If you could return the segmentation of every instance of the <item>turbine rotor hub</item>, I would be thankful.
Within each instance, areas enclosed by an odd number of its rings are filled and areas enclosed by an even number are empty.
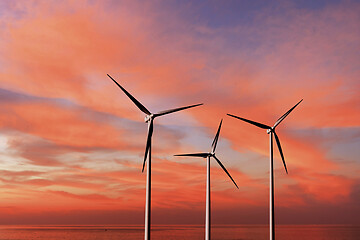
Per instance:
[[[269,128],[271,129],[267,129],[267,134],[270,134],[268,133],[273,132],[273,128]]]
[[[145,120],[146,123],[150,121],[152,118],[153,120],[153,114],[149,114],[151,115],[146,115],[144,120]]]

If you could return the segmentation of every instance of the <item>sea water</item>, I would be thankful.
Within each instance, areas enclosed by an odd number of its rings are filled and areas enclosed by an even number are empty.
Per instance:
[[[0,227],[0,240],[116,240],[138,240],[144,238],[144,233],[143,226],[112,226],[108,225],[100,226],[13,226],[4,225]],[[278,225],[276,228],[276,240],[360,240],[360,226],[342,225]],[[267,225],[214,225],[211,232],[213,240],[265,240],[269,239],[269,230]],[[199,225],[187,226],[165,226],[152,226],[151,235],[151,240],[204,240],[204,227]]]

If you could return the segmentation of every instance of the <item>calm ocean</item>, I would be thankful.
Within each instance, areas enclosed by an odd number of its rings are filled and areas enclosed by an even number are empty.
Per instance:
[[[30,240],[34,239],[59,240],[135,240],[143,239],[143,226],[0,226],[0,240]],[[360,240],[360,226],[340,225],[279,225],[277,228],[277,240]],[[212,240],[268,240],[268,227],[265,225],[238,225],[230,226],[212,226]],[[182,240],[186,239],[193,240],[200,240],[204,239],[204,226],[154,226],[152,229],[152,240]]]

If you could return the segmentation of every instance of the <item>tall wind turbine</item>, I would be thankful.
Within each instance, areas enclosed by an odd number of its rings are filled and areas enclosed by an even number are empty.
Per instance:
[[[210,210],[210,158],[213,157],[230,178],[238,189],[237,185],[229,173],[224,166],[220,161],[215,155],[215,151],[217,144],[219,136],[222,123],[222,119],[221,121],[217,131],[216,135],[212,143],[211,147],[211,152],[205,153],[180,154],[174,156],[189,156],[196,157],[207,158],[207,172],[206,193],[206,215],[205,236],[205,240],[210,240],[210,233],[211,235],[210,228],[211,223]]]
[[[291,111],[295,109],[295,107],[303,101],[303,99],[302,99],[294,106],[283,115],[277,120],[273,127],[260,123],[254,121],[239,117],[234,115],[228,114],[227,115],[241,120],[256,126],[263,129],[266,129],[268,134],[270,134],[270,189],[270,210],[269,208],[270,214],[270,227],[269,225],[270,231],[270,240],[275,240],[275,233],[274,210],[274,187],[273,164],[273,135],[274,135],[282,160],[286,173],[288,173],[283,153],[280,143],[279,137],[277,135],[275,131],[275,128],[289,115]]]
[[[161,116],[179,111],[198,106],[202,105],[204,104],[198,104],[177,108],[163,111],[156,113],[152,113],[147,109],[137,100],[128,92],[116,81],[108,74],[106,75],[128,96],[131,100],[142,112],[146,114],[145,121],[148,125],[148,132],[146,145],[144,158],[142,168],[143,173],[147,157],[148,155],[147,171],[146,194],[145,217],[145,235],[144,240],[150,240],[150,233],[151,211],[151,142],[153,131],[153,122],[155,118]]]

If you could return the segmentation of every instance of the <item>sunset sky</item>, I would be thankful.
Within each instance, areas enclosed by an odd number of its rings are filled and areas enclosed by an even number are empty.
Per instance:
[[[278,151],[274,148],[276,222],[284,224],[360,224],[360,1],[292,1],[129,1],[22,1],[0,0],[0,224],[144,224],[146,174],[141,172],[147,132],[144,116],[126,96],[105,74],[110,74],[152,112],[201,102],[203,106],[165,116],[155,120],[152,157],[152,219],[155,224],[203,224],[205,220],[205,197],[206,161],[198,158],[175,158],[174,154],[209,151],[221,117],[223,124],[216,153],[239,186],[238,190],[216,163],[212,162],[212,215],[214,224],[268,224],[269,139],[265,131],[225,115],[229,113],[271,125],[301,98],[305,100],[277,127],[289,173],[284,171]]]

